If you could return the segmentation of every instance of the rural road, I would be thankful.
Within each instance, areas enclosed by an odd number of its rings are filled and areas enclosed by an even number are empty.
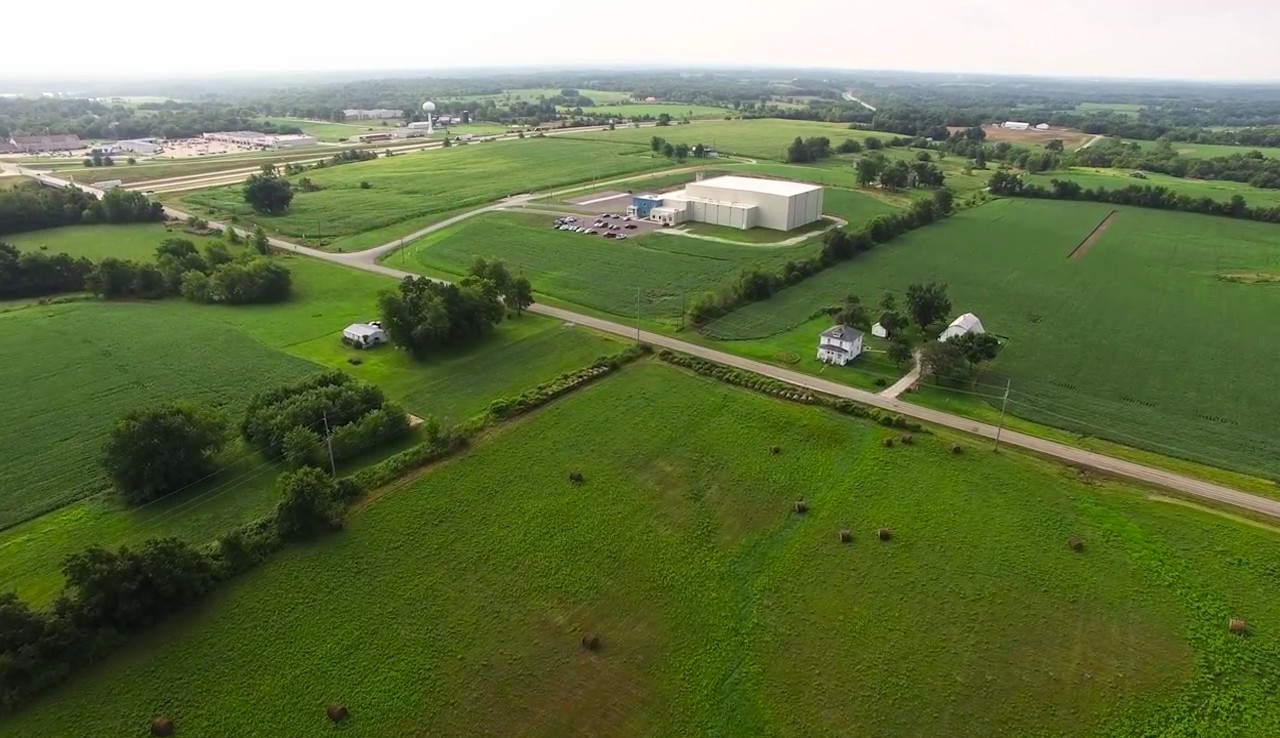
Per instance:
[[[799,387],[850,400],[925,422],[993,440],[998,437],[1002,443],[1071,464],[1181,493],[1191,497],[1231,506],[1280,520],[1280,501],[1243,492],[1209,482],[1074,447],[928,408],[728,353],[612,321],[536,303],[528,308],[530,312],[698,357],[717,363],[769,377]],[[401,240],[361,252],[337,253],[323,251],[272,238],[269,242],[276,248],[398,279],[420,276],[376,263],[377,258],[399,246]],[[474,215],[503,207],[501,201],[457,216],[420,230],[418,237],[453,224]],[[73,183],[45,174],[25,171],[46,184],[64,186]],[[187,214],[166,207],[170,215],[184,219]],[[210,221],[212,227],[225,228],[229,226]],[[97,189],[82,187],[87,191],[100,195]],[[599,187],[597,183],[582,187]]]

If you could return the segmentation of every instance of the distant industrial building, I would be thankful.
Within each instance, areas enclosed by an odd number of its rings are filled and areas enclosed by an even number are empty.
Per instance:
[[[229,132],[212,132],[202,134],[202,138],[206,140],[245,146],[254,146],[266,149],[282,149],[312,146],[316,144],[316,140],[313,136],[298,134],[289,134],[273,135],[250,131],[231,131]]]
[[[116,151],[136,153],[147,155],[152,155],[157,154],[163,151],[163,147],[157,143],[154,139],[137,139],[135,140],[124,140],[116,142],[113,147]]]
[[[1017,121],[1005,121],[1000,126],[1004,128],[1014,130],[1026,130],[1030,128],[1030,123]]]
[[[403,117],[403,111],[390,109],[343,109],[344,119],[348,121],[357,120],[380,120],[400,118]]]
[[[659,195],[648,194],[635,196],[627,211],[629,215],[673,226],[688,221],[708,223],[745,230],[756,227],[788,231],[821,219],[823,204],[823,187],[808,183],[736,176],[722,176],[691,183],[682,190]]]
[[[12,146],[19,152],[29,154],[77,150],[86,147],[76,134],[54,134],[52,135],[24,136],[16,136],[9,140]]]

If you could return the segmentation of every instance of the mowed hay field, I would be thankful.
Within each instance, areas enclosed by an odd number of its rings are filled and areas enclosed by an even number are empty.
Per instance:
[[[195,235],[158,223],[141,224],[95,225],[78,225],[7,235],[2,238],[22,251],[41,251],[50,255],[66,253],[73,257],[84,257],[97,262],[109,257],[139,261],[152,261],[155,256],[155,250],[163,240],[173,238],[189,240],[199,247],[215,239]]]
[[[480,206],[511,195],[663,168],[672,163],[637,146],[620,147],[554,137],[492,142],[417,152],[374,161],[353,163],[304,174],[322,189],[315,192],[297,192],[287,215],[276,217],[255,216],[243,200],[240,186],[221,187],[190,194],[181,201],[208,214],[233,215],[293,239],[339,251],[359,250],[388,243],[460,209]],[[369,189],[362,189],[361,182],[369,182]]]
[[[649,146],[652,137],[658,136],[674,144],[684,143],[692,146],[699,143],[715,148],[719,153],[780,161],[785,161],[786,150],[796,137],[827,136],[835,147],[847,138],[862,141],[869,137],[878,137],[883,141],[897,134],[851,129],[842,124],[778,119],[725,120],[705,121],[662,127],[629,128],[620,127],[613,131],[588,132],[572,137],[576,139]]]
[[[286,552],[222,590],[195,613],[159,628],[27,710],[0,723],[4,736],[133,735],[156,713],[172,717],[183,737],[314,736],[328,729],[324,704],[347,704],[354,718],[341,731],[349,736],[598,735],[744,735],[1011,736],[1274,735],[1280,724],[1274,700],[1280,605],[1272,595],[1278,531],[1155,500],[1122,485],[1087,483],[1053,466],[1012,454],[949,453],[950,441],[919,436],[913,446],[883,447],[884,429],[820,410],[785,404],[646,362],[556,402],[353,515],[342,533]],[[1254,635],[1244,639],[1227,632],[1228,617],[1246,617]],[[802,495],[811,503],[807,515],[792,514],[792,501]],[[581,647],[587,633],[600,637],[599,651]],[[1067,549],[1073,535],[1085,541],[1083,554]],[[875,539],[880,526],[892,528],[892,541]],[[585,475],[581,486],[567,482],[571,469]]]
[[[388,266],[433,276],[455,277],[465,275],[476,257],[503,259],[513,273],[527,275],[538,294],[605,313],[634,319],[638,307],[644,319],[671,320],[681,316],[686,300],[718,287],[749,265],[776,271],[788,260],[805,257],[820,247],[816,239],[795,246],[768,246],[722,243],[657,232],[637,237],[632,230],[622,242],[601,237],[553,230],[554,215],[525,213],[493,213],[474,217],[424,238],[387,259]]]
[[[1013,381],[1009,411],[1033,420],[1180,457],[1269,477],[1280,474],[1280,444],[1272,431],[1280,406],[1269,379],[1280,338],[1269,326],[1280,307],[1280,293],[1268,279],[1280,278],[1279,230],[1275,225],[1164,211],[1122,207],[1101,238],[1079,259],[1067,256],[1113,208],[1103,204],[999,200],[916,231],[712,323],[706,332],[715,338],[762,339],[795,329],[820,308],[853,293],[873,302],[886,290],[902,297],[911,282],[937,280],[948,284],[955,314],[973,312],[1007,343],[980,390],[995,398],[1004,392],[1006,376]]]
[[[1194,197],[1207,197],[1222,201],[1230,200],[1235,195],[1241,195],[1250,206],[1260,206],[1265,207],[1280,206],[1280,190],[1256,188],[1247,184],[1223,180],[1204,180],[1174,177],[1156,173],[1145,173],[1145,180],[1130,176],[1130,170],[1095,168],[1074,168],[1067,171],[1048,172],[1036,175],[1024,175],[1024,181],[1049,188],[1052,179],[1072,181],[1086,188],[1101,189],[1120,189],[1131,185],[1140,186],[1156,185],[1165,187],[1174,192]]]
[[[582,108],[582,112],[587,115],[604,116],[615,116],[620,119],[648,116],[655,119],[664,114],[670,115],[673,120],[688,119],[723,119],[728,116],[736,116],[737,112],[729,108],[679,103],[629,103],[627,104],[599,105],[592,107]]]

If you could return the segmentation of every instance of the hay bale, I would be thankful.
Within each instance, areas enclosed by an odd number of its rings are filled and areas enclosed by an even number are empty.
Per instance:
[[[951,449],[952,453],[958,455],[964,453],[964,447],[959,443],[953,445]]]
[[[851,543],[853,538],[851,530],[847,529],[842,529],[839,533],[839,541],[842,543]]]
[[[793,506],[795,513],[800,514],[807,513],[809,509],[808,503],[802,498],[795,501]]]
[[[1234,634],[1239,635],[1244,635],[1248,633],[1248,625],[1245,620],[1238,618],[1231,618],[1229,621],[1229,631]]]
[[[151,735],[155,736],[164,737],[173,736],[175,731],[174,723],[170,718],[159,716],[152,719],[151,724]]]
[[[884,541],[888,541],[892,539],[892,531],[886,527],[882,527],[877,530],[877,536],[879,540]]]
[[[887,448],[892,448],[894,445],[894,439],[891,437],[887,437],[882,440],[882,445]]]
[[[326,707],[326,715],[331,722],[338,723],[344,721],[350,716],[350,712],[347,706],[336,704],[331,704]]]
[[[1083,551],[1084,547],[1082,539],[1078,537],[1072,537],[1068,542],[1068,546],[1071,551],[1079,553]]]
[[[771,454],[774,455],[778,455],[782,452],[780,447],[775,445],[771,447]]]
[[[583,635],[581,641],[583,647],[591,651],[598,651],[601,646],[601,641],[598,634],[589,632]]]
[[[577,484],[582,484],[585,480],[585,479],[581,472],[575,470],[569,473],[569,479],[572,483]]]
[[[914,437],[909,434],[905,434],[900,437],[900,442],[905,445],[912,445],[914,442]]]

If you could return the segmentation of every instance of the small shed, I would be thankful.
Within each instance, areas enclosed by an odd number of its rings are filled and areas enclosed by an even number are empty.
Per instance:
[[[1050,126],[1046,123],[1040,123],[1034,126],[1036,130],[1044,131],[1049,130]]]
[[[944,342],[952,338],[970,333],[981,334],[986,332],[979,318],[972,313],[965,313],[952,321],[946,329],[942,332],[938,338],[939,342]]]
[[[840,324],[823,331],[820,335],[817,357],[819,361],[843,366],[862,353],[864,334],[846,325]]]
[[[370,348],[387,342],[387,335],[381,326],[373,323],[356,323],[350,325],[343,330],[342,342],[358,349]]]
[[[877,322],[871,326],[871,332],[874,337],[881,338],[888,338],[888,330],[879,322]]]

